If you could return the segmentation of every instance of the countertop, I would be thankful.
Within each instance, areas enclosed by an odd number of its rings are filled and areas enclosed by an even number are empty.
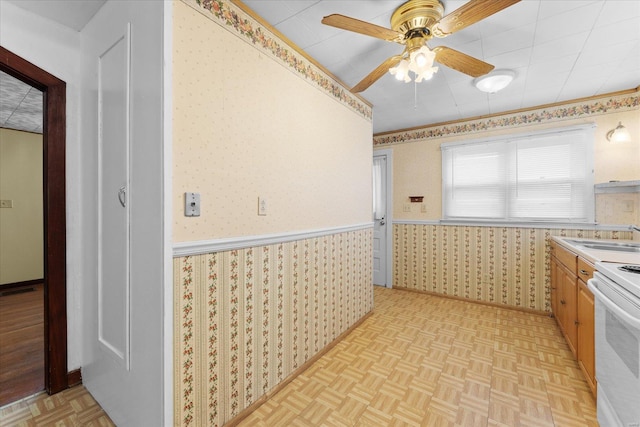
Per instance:
[[[640,241],[617,239],[619,240],[604,239],[582,238],[564,237],[552,236],[552,240],[556,242],[572,252],[578,255],[594,264],[601,261],[622,263],[627,264],[640,264],[640,252],[625,252],[609,250],[597,250],[574,244],[573,241],[590,241],[607,242],[640,244]]]

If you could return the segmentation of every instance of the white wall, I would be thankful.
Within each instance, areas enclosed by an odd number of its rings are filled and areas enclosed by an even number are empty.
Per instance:
[[[5,1],[0,1],[0,45],[67,83],[66,108],[66,175],[67,243],[67,276],[68,370],[80,368],[82,362],[81,345],[81,312],[80,308],[82,285],[85,281],[94,279],[84,276],[83,266],[95,258],[88,247],[83,244],[83,212],[94,200],[84,193],[82,164],[86,156],[79,138],[80,119],[79,100],[80,83],[79,60],[80,34],[66,27],[23,10]]]

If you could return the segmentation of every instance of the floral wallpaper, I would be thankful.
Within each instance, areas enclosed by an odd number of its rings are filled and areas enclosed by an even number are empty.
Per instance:
[[[360,98],[354,95],[332,78],[313,64],[293,48],[274,35],[270,31],[259,24],[256,20],[229,1],[217,0],[182,0],[187,4],[220,25],[233,32],[260,50],[278,60],[300,76],[351,108],[370,121],[372,117],[372,108]]]
[[[174,258],[175,327],[174,336],[174,391],[175,425],[223,425],[281,382],[370,311],[373,307],[372,270],[372,229],[367,229],[278,244],[214,253]]]
[[[464,298],[472,300],[546,312],[550,311],[550,278],[548,274],[550,258],[549,240],[551,236],[612,239],[633,239],[632,232],[568,229],[524,228],[473,226],[454,226],[411,224],[393,224],[393,286]]]
[[[590,99],[585,101],[519,112],[517,113],[441,125],[434,125],[412,130],[387,133],[374,136],[374,146],[388,145],[456,135],[501,129],[510,127],[580,118],[614,112],[633,110],[640,108],[640,93],[630,93],[598,99]]]

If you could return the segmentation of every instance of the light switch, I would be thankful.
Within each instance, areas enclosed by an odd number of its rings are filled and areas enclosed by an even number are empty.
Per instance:
[[[423,213],[427,213],[427,205],[424,203],[422,203],[421,206],[421,212]]]
[[[266,216],[267,214],[267,202],[265,198],[263,197],[259,197],[258,200],[258,215],[261,216]]]
[[[185,195],[185,216],[189,217],[200,216],[200,193],[186,192]]]
[[[404,204],[403,207],[403,212],[411,212],[411,205],[409,204]]]

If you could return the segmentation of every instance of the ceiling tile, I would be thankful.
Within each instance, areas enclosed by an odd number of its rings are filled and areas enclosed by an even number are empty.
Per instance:
[[[529,24],[524,26],[499,33],[483,38],[482,43],[484,53],[486,57],[495,56],[504,53],[519,50],[523,48],[527,48],[533,46],[535,24]]]
[[[602,2],[589,2],[581,7],[575,8],[563,13],[554,14],[538,21],[535,31],[535,44],[539,44],[571,35],[591,30],[594,26],[597,18],[602,8]],[[554,1],[543,1],[542,6],[551,3],[557,3]],[[579,4],[580,2],[574,2],[568,2]]]
[[[282,22],[316,3],[316,0],[307,1],[303,0],[290,1],[254,0],[245,0],[244,3],[259,14],[263,18],[273,26],[276,26]]]
[[[565,37],[561,37],[547,42],[534,44],[530,61],[531,64],[549,61],[549,59],[561,58],[570,55],[578,54],[581,50],[590,34],[588,30],[580,33],[573,34]]]

